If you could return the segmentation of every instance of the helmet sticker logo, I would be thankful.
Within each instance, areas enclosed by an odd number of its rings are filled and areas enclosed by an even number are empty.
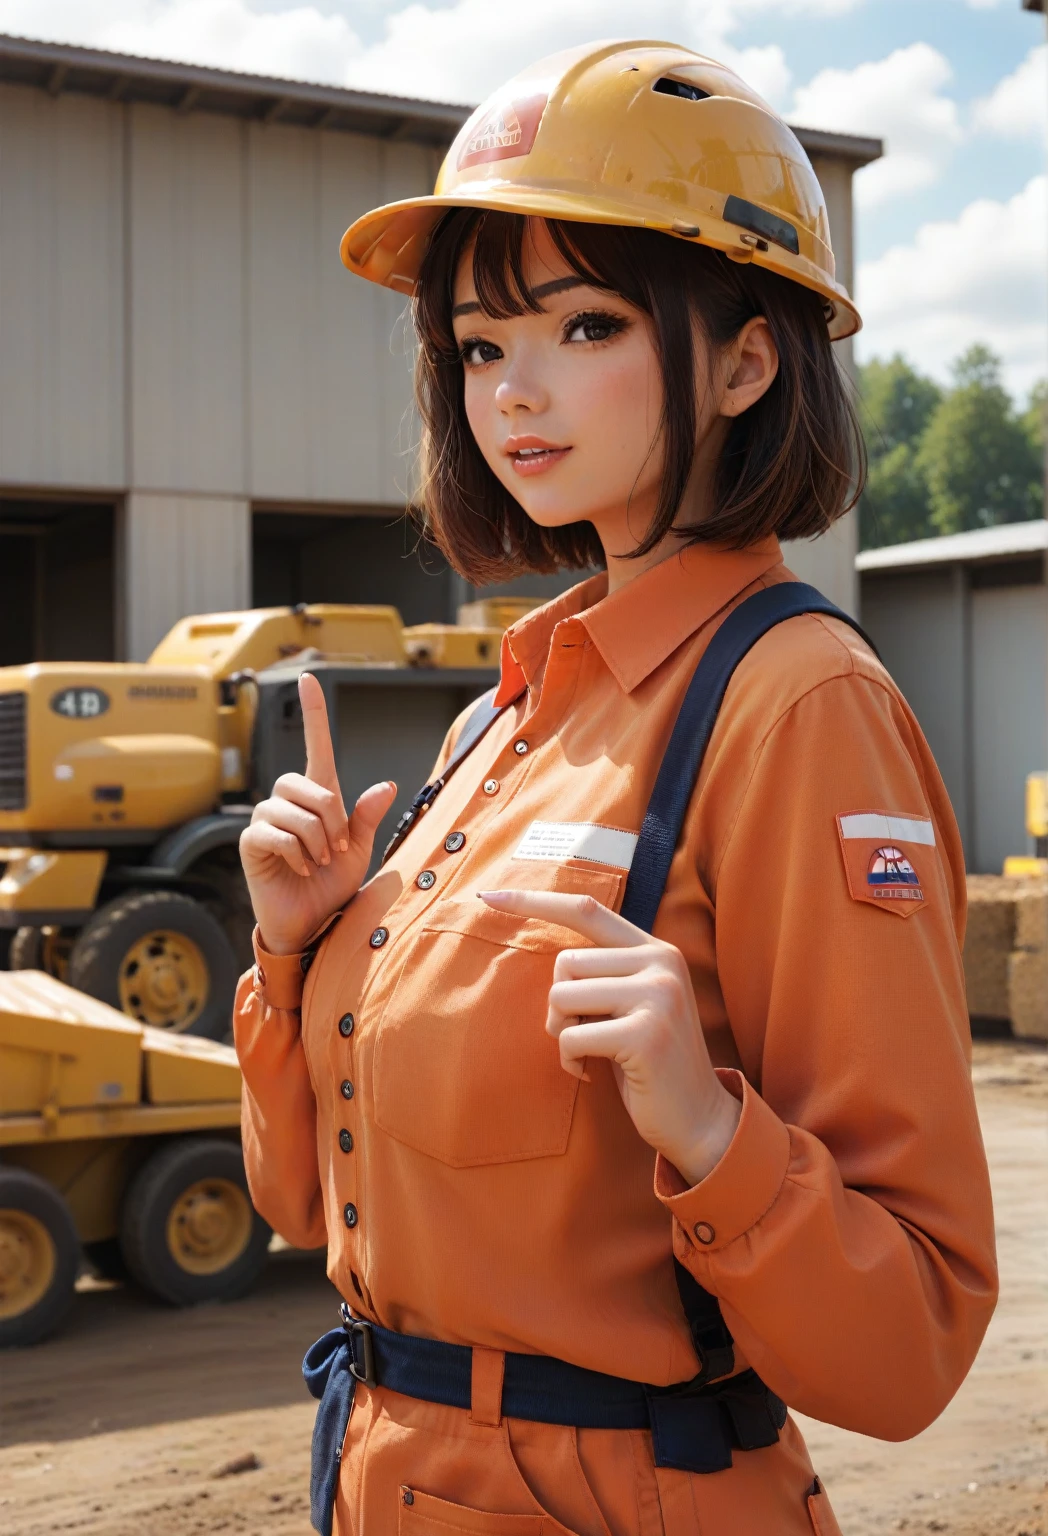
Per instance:
[[[874,896],[891,899],[923,900],[920,879],[912,863],[898,846],[886,845],[876,849],[870,858],[867,871],[867,884]]]
[[[475,165],[526,155],[533,146],[540,120],[549,98],[544,94],[523,100],[505,101],[494,106],[469,128],[456,162],[457,169],[462,170]]]

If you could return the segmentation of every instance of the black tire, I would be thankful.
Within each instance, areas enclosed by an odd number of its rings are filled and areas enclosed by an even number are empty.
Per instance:
[[[207,1301],[236,1299],[252,1287],[265,1264],[271,1229],[251,1206],[240,1147],[235,1142],[188,1135],[162,1147],[138,1170],[127,1189],[121,1217],[120,1246],[129,1274],[141,1286],[172,1305],[185,1306]],[[179,1201],[198,1185],[201,1191],[185,1204],[209,1202],[212,1219],[216,1207],[233,1217],[208,1221],[209,1211],[197,1206],[204,1233],[192,1231],[193,1214],[176,1216]],[[181,1246],[173,1246],[168,1231],[173,1224]]]
[[[0,1282],[0,1347],[33,1344],[58,1328],[72,1301],[81,1255],[79,1239],[68,1206],[56,1189],[42,1177],[18,1167],[1,1167],[0,1172],[0,1249],[3,1259]],[[36,1294],[35,1280],[51,1267],[43,1294]]]
[[[31,969],[41,970],[61,980],[66,980],[68,961],[76,930],[68,928],[44,928],[32,926],[23,926],[14,931],[11,941],[6,968],[13,971]]]
[[[23,926],[15,930],[11,938],[7,961],[7,968],[12,971],[41,968],[42,934],[38,927]]]
[[[232,1010],[239,969],[232,946],[220,923],[201,903],[179,892],[146,891],[121,896],[97,910],[81,931],[69,956],[68,983],[143,1022],[217,1040],[225,1038],[231,1026]],[[139,961],[130,957],[137,946],[147,945],[151,935],[175,957],[175,973],[179,954],[193,954],[187,971],[204,970],[204,986],[198,985],[195,975],[176,994],[170,1018],[158,1010],[147,995],[135,993],[132,966],[142,975]]]

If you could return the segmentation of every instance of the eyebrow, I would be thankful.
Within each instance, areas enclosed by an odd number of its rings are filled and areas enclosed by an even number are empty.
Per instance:
[[[568,276],[541,284],[532,290],[532,297],[537,300],[581,286],[587,286],[582,278],[575,276]],[[480,312],[482,307],[478,301],[470,301],[455,306],[452,311],[452,318]]]

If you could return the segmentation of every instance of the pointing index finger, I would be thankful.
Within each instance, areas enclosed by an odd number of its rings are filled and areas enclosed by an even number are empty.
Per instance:
[[[326,704],[322,688],[316,677],[303,671],[299,679],[299,694],[302,711],[306,754],[305,777],[327,789],[340,792]]]
[[[492,908],[526,918],[538,918],[572,930],[597,945],[607,948],[620,948],[640,946],[652,941],[649,934],[589,896],[527,890],[505,890],[477,893]]]

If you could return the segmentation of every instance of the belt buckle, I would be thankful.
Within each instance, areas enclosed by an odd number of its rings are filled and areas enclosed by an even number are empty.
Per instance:
[[[370,1321],[355,1318],[346,1304],[342,1303],[340,1310],[342,1325],[347,1335],[349,1354],[349,1371],[355,1379],[373,1389],[377,1386],[372,1328]],[[363,1373],[357,1363],[355,1342],[357,1337],[361,1337],[363,1348]]]

